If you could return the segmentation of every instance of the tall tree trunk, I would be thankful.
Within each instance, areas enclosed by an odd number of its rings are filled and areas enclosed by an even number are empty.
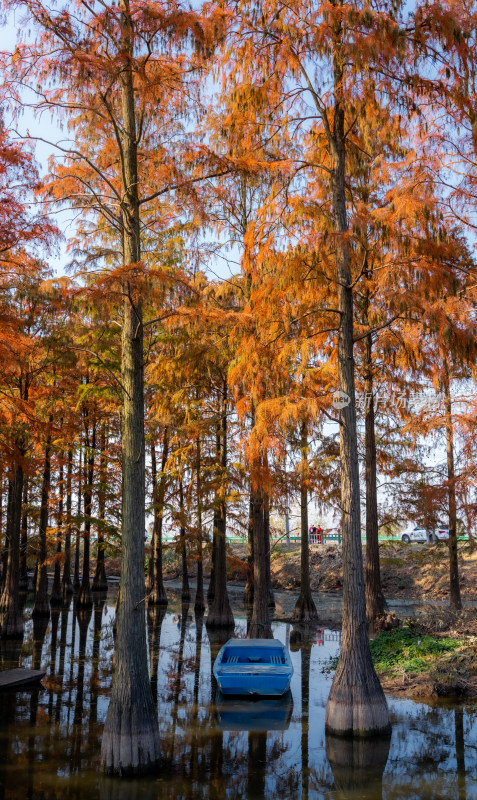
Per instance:
[[[196,454],[196,479],[197,501],[197,577],[196,594],[194,608],[196,614],[204,611],[205,607],[203,581],[203,560],[202,537],[202,499],[201,476],[201,460],[200,437],[197,435]]]
[[[348,398],[348,404],[340,409],[340,444],[343,578],[342,624],[342,648],[326,707],[325,726],[329,733],[364,736],[383,733],[390,730],[390,718],[386,700],[372,662],[367,634],[364,578],[361,539],[359,473],[356,422],[353,338],[353,293],[349,246],[347,237],[348,225],[346,207],[346,144],[342,54],[340,50],[341,24],[337,23],[333,32],[334,40],[333,68],[334,72],[334,99],[333,132],[330,143],[333,160],[331,179],[333,198],[333,212],[336,235],[336,259],[339,309],[338,364],[339,391]]]
[[[122,469],[123,475],[121,584],[116,645],[116,667],[114,672],[110,700],[102,739],[101,762],[105,772],[121,774],[141,774],[158,769],[160,754],[159,726],[148,674],[145,611],[144,541],[145,523],[145,446],[144,423],[144,371],[142,303],[131,285],[126,284],[122,333],[121,371],[123,391],[122,400]],[[123,209],[124,217],[123,254],[125,266],[137,264],[140,259],[140,233],[134,79],[130,59],[133,55],[133,26],[128,0],[120,0],[122,48],[124,55],[121,77],[121,90],[123,137]]]
[[[182,588],[181,597],[183,602],[190,602],[190,592],[188,571],[187,558],[187,550],[186,535],[184,513],[184,500],[182,475],[179,476],[179,496],[180,518],[180,543],[182,563]]]
[[[80,444],[79,453],[78,478],[77,511],[77,521],[75,537],[75,557],[74,564],[73,589],[76,595],[79,591],[81,586],[80,577],[80,552],[81,530],[81,512],[83,489],[83,480],[82,461],[83,451]]]
[[[0,636],[12,638],[23,638],[23,615],[19,600],[20,535],[22,510],[23,484],[23,469],[24,447],[23,442],[17,442],[15,448],[11,497],[11,518],[9,528],[8,556],[4,583],[0,600]]]
[[[264,528],[266,552],[266,572],[268,595],[268,603],[270,608],[275,608],[275,601],[271,577],[271,547],[270,524],[270,498],[268,493],[264,493],[264,505],[263,509],[264,515]]]
[[[445,416],[447,463],[448,505],[449,529],[449,538],[448,542],[449,554],[450,603],[453,609],[462,610],[462,605],[460,589],[456,527],[457,521],[456,502],[453,433],[452,407],[450,387],[450,379],[447,361],[444,359],[444,378]]]
[[[469,486],[464,487],[464,496],[465,504],[464,511],[466,519],[466,531],[468,540],[469,553],[473,553],[475,549],[475,542],[474,537],[472,532],[473,518],[473,514],[470,506],[469,505]]]
[[[245,604],[252,605],[254,596],[254,521],[256,517],[254,504],[257,500],[257,496],[252,485],[250,492],[248,530],[248,542],[247,563],[248,567],[247,578],[244,590],[244,600]],[[251,406],[251,432],[255,424],[255,410],[253,400]],[[249,292],[251,287],[249,285]]]
[[[20,592],[28,592],[28,565],[27,561],[28,543],[28,480],[24,478],[21,526],[20,566],[19,589]]]
[[[43,474],[41,494],[41,503],[39,529],[39,544],[37,556],[37,574],[34,605],[32,614],[34,618],[49,617],[50,613],[50,608],[48,600],[47,548],[47,534],[49,511],[50,479],[51,459],[51,433],[48,432],[45,449]]]
[[[210,573],[209,584],[207,592],[207,600],[209,605],[213,602],[215,594],[215,565],[216,559],[217,535],[219,512],[218,507],[217,496],[216,494],[214,501],[213,524],[212,538],[211,559]]]
[[[65,548],[65,556],[62,583],[63,594],[66,596],[73,593],[73,589],[71,581],[71,530],[72,508],[72,482],[73,460],[73,450],[70,448],[68,452],[66,487],[66,525]]]
[[[226,541],[226,486],[221,486],[215,496],[214,523],[216,527],[214,534],[216,542],[215,549],[214,580],[214,597],[209,608],[206,624],[208,628],[234,628],[234,620],[227,589]],[[222,410],[217,440],[217,450],[216,457],[221,473],[222,481],[226,481],[228,456],[227,437],[227,383],[224,379],[222,401]]]
[[[219,498],[218,492],[216,490],[214,500],[213,523],[212,540],[210,578],[207,594],[207,600],[210,607],[215,597],[215,571],[217,543],[217,533],[220,525],[219,521],[220,517]],[[221,431],[221,423],[219,422],[216,427],[216,444],[217,464],[220,465]]]
[[[294,622],[311,625],[318,622],[318,613],[312,595],[310,581],[308,526],[308,491],[307,487],[308,473],[308,465],[307,461],[308,449],[307,424],[303,421],[301,429],[301,459],[300,492],[301,530],[301,575],[300,594],[295,606],[292,618]]]
[[[81,587],[78,598],[78,605],[83,608],[92,608],[93,604],[93,599],[90,582],[90,560],[91,538],[91,525],[94,470],[96,439],[96,421],[92,421],[91,441],[89,437],[89,428],[87,415],[86,411],[85,423],[86,445],[84,464],[84,476],[85,480],[84,491],[84,509],[85,519],[83,543],[83,563]]]
[[[104,534],[104,530],[106,499],[107,467],[107,460],[106,456],[107,440],[106,424],[104,422],[101,427],[100,442],[99,486],[98,493],[98,522],[97,545],[96,567],[92,587],[92,591],[107,591],[108,586],[105,565]]]
[[[247,546],[247,577],[244,592],[244,604],[249,605],[253,604],[254,586],[254,529],[254,521],[255,517],[254,508],[254,504],[256,500],[256,494],[252,488],[250,492],[249,507],[248,529]]]
[[[4,543],[1,562],[2,568],[0,584],[0,590],[3,590],[6,578],[8,558],[10,542],[10,529],[12,517],[12,501],[13,481],[8,478],[7,507]]]
[[[4,487],[3,472],[4,471],[0,470],[0,545],[2,541],[3,525],[4,520],[3,507],[3,489]],[[4,567],[3,560],[4,553],[6,552],[4,547],[2,550],[2,555],[0,559],[0,590],[1,592],[2,582],[4,577],[3,572]],[[6,567],[6,561],[5,564]]]
[[[64,476],[63,453],[59,453],[59,473],[58,477],[59,493],[57,523],[57,545],[54,566],[54,576],[50,601],[50,605],[54,607],[58,607],[62,605],[63,601],[61,582],[61,564],[60,557],[62,550],[63,522],[64,487],[63,480]]]
[[[254,513],[253,526],[254,567],[253,576],[254,589],[252,615],[247,638],[273,638],[269,613],[269,586],[267,576],[267,540],[265,526],[264,501],[264,491],[260,486],[253,489],[253,509]]]
[[[164,432],[162,448],[161,467],[161,473],[158,481],[156,474],[153,481],[154,501],[154,526],[152,560],[153,564],[152,575],[152,584],[148,599],[149,605],[157,605],[166,606],[168,602],[163,580],[162,551],[162,530],[165,496],[167,484],[167,479],[165,471],[168,457],[169,439],[169,433],[166,425]],[[154,474],[155,472],[155,445],[153,441],[152,446],[152,456],[154,463]]]
[[[365,340],[364,375],[365,399],[365,463],[366,485],[366,555],[365,578],[366,615],[368,624],[385,614],[385,600],[381,580],[378,529],[377,487],[376,444],[375,435],[375,418],[373,389],[372,334],[368,333]],[[367,309],[365,322],[369,325]]]

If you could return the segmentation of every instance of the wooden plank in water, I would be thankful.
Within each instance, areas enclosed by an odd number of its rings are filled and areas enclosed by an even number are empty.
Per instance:
[[[45,675],[45,671],[22,668],[3,671],[0,671],[0,689],[14,688],[26,685],[38,683]]]

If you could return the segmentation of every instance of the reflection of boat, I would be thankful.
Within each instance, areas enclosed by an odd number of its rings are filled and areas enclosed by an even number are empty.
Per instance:
[[[231,695],[281,696],[289,689],[293,668],[288,650],[278,639],[231,639],[220,649],[215,662],[213,671],[220,688],[224,694]]]
[[[226,697],[219,692],[217,698],[215,712],[217,729],[225,731],[255,731],[286,730],[289,726],[293,709],[293,698],[289,689],[281,698],[273,698],[259,699],[253,702]]]

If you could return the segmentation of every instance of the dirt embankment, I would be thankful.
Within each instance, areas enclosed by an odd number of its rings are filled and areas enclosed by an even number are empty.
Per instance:
[[[433,546],[413,544],[408,545],[399,542],[380,544],[381,572],[385,596],[392,599],[414,599],[424,601],[440,600],[445,601],[449,598],[449,566],[447,545],[443,542]],[[310,569],[311,587],[314,592],[341,592],[343,578],[341,549],[334,545],[315,548],[310,551]],[[300,545],[272,544],[271,557],[271,569],[274,588],[298,592],[300,587]],[[472,554],[467,543],[459,545],[459,560],[462,600],[477,600],[477,550]],[[244,583],[247,573],[247,547],[241,543],[228,546],[228,578],[231,583]],[[173,545],[169,545],[164,549],[163,567],[165,580],[179,579],[181,574],[181,561],[179,553]],[[119,575],[119,558],[108,558],[106,567],[109,575]],[[204,548],[204,573],[208,577],[210,565],[210,553]],[[192,578],[195,574],[196,559],[192,554],[189,558],[189,570]]]
[[[443,542],[433,546],[398,543],[385,543],[380,545],[381,570],[384,593],[387,597],[395,599],[446,600],[449,595],[449,566],[447,545]],[[312,590],[318,592],[341,591],[343,578],[341,550],[334,546],[329,546],[310,551],[310,569]],[[300,585],[300,553],[298,547],[287,551],[283,550],[272,551],[271,566],[273,583],[276,588],[296,590]],[[468,544],[459,546],[459,559],[461,590],[463,600],[477,600],[477,552],[470,552]]]

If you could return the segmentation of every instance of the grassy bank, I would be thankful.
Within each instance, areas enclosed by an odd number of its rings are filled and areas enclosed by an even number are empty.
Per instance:
[[[398,629],[382,632],[369,643],[374,665],[385,691],[415,698],[472,697],[477,696],[477,640],[472,636],[462,634],[444,636],[436,633],[429,633],[420,625],[412,621]],[[332,672],[336,667],[337,659],[333,659],[326,669]]]

